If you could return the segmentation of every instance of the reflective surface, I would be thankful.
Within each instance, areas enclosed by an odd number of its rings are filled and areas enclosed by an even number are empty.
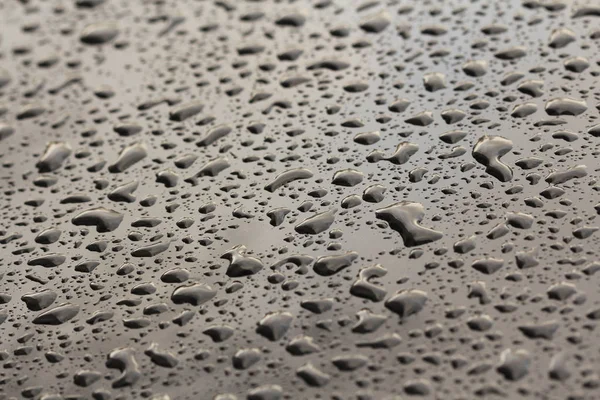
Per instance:
[[[600,317],[598,223],[600,10],[596,2],[544,1],[230,1],[126,1],[122,0],[0,1],[0,177],[2,221],[0,228],[0,361],[0,398],[139,399],[471,399],[476,398],[595,399],[600,385],[597,322]]]

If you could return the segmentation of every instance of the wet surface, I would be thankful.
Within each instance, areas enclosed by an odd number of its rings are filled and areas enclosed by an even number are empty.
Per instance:
[[[600,153],[600,4],[564,0],[456,1],[132,1],[116,0],[0,1],[0,266],[0,398],[67,399],[433,399],[597,399],[600,388],[600,348],[597,329],[600,313],[598,157]]]

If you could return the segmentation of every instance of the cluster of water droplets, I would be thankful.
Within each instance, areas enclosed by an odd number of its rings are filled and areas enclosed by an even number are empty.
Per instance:
[[[0,331],[0,399],[8,399],[287,399],[526,398],[595,399],[600,388],[600,347],[596,339],[600,309],[598,244],[600,125],[600,5],[562,0],[458,1],[246,1],[0,0]]]

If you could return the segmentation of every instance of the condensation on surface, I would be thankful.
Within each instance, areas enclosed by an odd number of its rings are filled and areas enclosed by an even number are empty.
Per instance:
[[[597,399],[600,388],[600,348],[597,329],[600,313],[598,157],[600,153],[600,5],[594,1],[540,0],[373,1],[147,0],[0,0],[0,399],[237,399],[260,400],[297,399]]]

